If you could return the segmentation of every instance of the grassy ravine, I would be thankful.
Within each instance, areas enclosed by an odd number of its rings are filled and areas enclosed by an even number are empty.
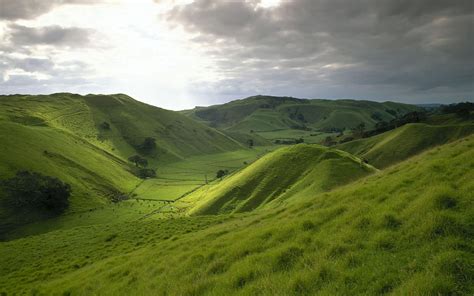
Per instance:
[[[48,295],[224,295],[342,295],[361,294],[378,295],[391,293],[397,295],[472,295],[474,291],[473,251],[474,217],[473,197],[474,185],[474,135],[455,142],[438,147],[353,183],[325,193],[308,193],[286,206],[240,214],[195,217],[166,220],[144,220],[140,222],[83,227],[52,232],[0,244],[1,269],[0,280],[0,292]]]
[[[368,138],[353,141],[338,145],[337,148],[367,159],[369,163],[378,168],[384,168],[388,166],[401,161],[432,147],[450,142],[467,136],[474,133],[474,123],[470,122],[462,122],[464,123],[453,125],[430,125],[422,123],[408,124],[394,130]]]
[[[213,214],[250,211],[268,204],[279,204],[290,199],[294,199],[309,193],[313,194],[328,190],[376,171],[373,167],[364,164],[358,159],[347,153],[317,145],[300,144],[293,146],[282,148],[266,155],[253,164],[225,179],[218,184],[210,187],[204,187],[185,199],[187,201],[194,201],[195,207],[191,209],[190,214]]]

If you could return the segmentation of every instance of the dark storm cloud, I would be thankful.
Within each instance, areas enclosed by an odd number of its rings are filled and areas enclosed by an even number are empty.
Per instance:
[[[276,94],[283,90],[293,95],[314,97],[322,94],[333,96],[378,98],[403,96],[408,100],[412,97],[418,100],[431,100],[450,99],[454,96],[461,96],[465,99],[472,99],[474,75],[474,2],[457,0],[448,1],[440,0],[397,1],[363,0],[358,1],[338,0],[314,0],[282,1],[282,5],[269,9],[258,8],[257,1],[228,1],[198,0],[190,4],[176,7],[166,16],[169,21],[195,35],[192,40],[204,48],[209,56],[213,57],[223,77],[222,84],[224,90],[236,90],[235,96],[243,95],[252,90]]]
[[[0,0],[0,20],[4,19],[7,20],[28,19],[32,19],[50,11],[55,7],[65,4],[91,4],[96,3],[101,1],[87,0]]]
[[[93,31],[89,29],[77,28],[76,27],[70,28],[65,28],[58,26],[36,27],[28,27],[14,24],[9,27],[10,33],[10,41],[16,45],[42,45],[65,46],[87,46],[90,40],[90,37]]]

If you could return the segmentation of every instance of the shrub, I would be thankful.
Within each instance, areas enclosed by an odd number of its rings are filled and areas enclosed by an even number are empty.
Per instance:
[[[133,155],[128,158],[129,161],[134,163],[136,167],[138,167],[140,166],[144,168],[148,166],[148,163],[146,159],[141,157],[142,156],[137,155]]]
[[[102,129],[105,130],[110,130],[110,124],[108,122],[105,121],[103,122],[98,126]]]
[[[228,170],[224,170],[220,169],[221,170],[218,170],[216,174],[216,178],[221,178],[228,174],[229,172]]]
[[[149,153],[156,149],[156,139],[151,137],[146,137],[148,138],[145,138],[143,143],[139,146],[140,150],[141,150],[145,153]]]
[[[69,205],[69,199],[71,192],[71,188],[69,184],[65,183],[58,179],[53,177],[43,175],[39,173],[27,171],[18,171],[15,176],[0,183],[1,184],[6,195],[6,201],[15,208],[22,209],[37,209],[57,213],[63,212]]]
[[[156,177],[156,171],[152,169],[148,169],[144,168],[138,170],[136,175],[140,178],[144,179],[149,178]]]

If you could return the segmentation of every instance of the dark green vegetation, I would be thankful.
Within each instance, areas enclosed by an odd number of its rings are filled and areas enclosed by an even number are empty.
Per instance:
[[[218,130],[196,121],[194,112],[215,107],[187,111],[189,117],[139,103],[124,95],[108,96],[58,94],[49,96],[0,96],[0,178],[3,182],[0,215],[4,241],[0,243],[0,294],[65,295],[278,295],[472,295],[474,291],[473,245],[474,227],[474,143],[472,115],[434,111],[420,123],[410,123],[378,135],[330,147],[308,144],[268,146],[278,139],[293,144],[302,137],[306,143],[324,141],[330,131],[337,131],[338,140],[357,134],[363,135],[382,121],[389,122],[419,108],[403,104],[348,101],[310,101],[285,98],[257,97],[223,105],[231,118],[242,116],[236,123]],[[52,218],[41,205],[25,213],[4,201],[23,201],[17,188],[32,192],[71,190],[69,205],[61,215]],[[282,128],[250,133],[245,126],[263,123],[275,127],[278,121]],[[16,186],[29,179],[29,186]],[[354,130],[341,132],[339,127]]]
[[[1,181],[1,185],[6,196],[2,202],[11,207],[19,211],[24,210],[29,211],[36,210],[59,214],[65,210],[69,204],[69,198],[71,191],[70,185],[62,182],[58,179],[32,172],[26,171],[19,171],[14,177]]]
[[[247,133],[256,133],[271,141],[303,138],[308,143],[317,143],[322,141],[322,135],[333,132],[338,132],[353,129],[363,122],[366,129],[372,129],[379,122],[388,122],[409,112],[422,110],[422,108],[411,105],[391,102],[380,103],[368,101],[340,100],[310,100],[287,97],[256,96],[234,101],[221,105],[206,107],[198,107],[191,110],[183,111],[183,113],[194,119],[200,120],[211,126],[228,131]]]

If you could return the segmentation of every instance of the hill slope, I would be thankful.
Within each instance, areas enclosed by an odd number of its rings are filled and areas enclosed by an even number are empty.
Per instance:
[[[353,141],[338,145],[337,148],[367,159],[369,163],[378,168],[383,168],[406,159],[427,149],[456,140],[474,133],[474,123],[470,123],[458,125],[438,125],[434,126],[425,124],[418,123],[416,124],[408,124],[394,130],[368,138]]]
[[[132,174],[132,165],[126,160],[129,156],[139,153],[148,159],[151,167],[155,167],[161,163],[169,162],[190,156],[243,149],[243,145],[220,132],[206,126],[177,113],[150,106],[136,101],[125,95],[91,95],[83,96],[62,93],[44,96],[26,96],[20,95],[0,96],[0,179],[11,177],[17,170],[31,170],[60,179],[72,185],[72,192],[70,212],[82,211],[105,204],[115,196],[130,192],[140,180]],[[25,221],[0,203],[1,231],[5,225],[14,225],[37,219],[36,213],[29,213]],[[146,137],[155,138],[156,147],[145,151],[140,147]]]
[[[391,293],[397,295],[469,295],[474,294],[472,261],[474,218],[473,196],[474,188],[474,136],[436,148],[349,185],[324,193],[306,193],[306,198],[285,207],[240,214],[173,219],[168,221],[153,220],[104,226],[86,227],[50,233],[1,244],[0,253],[1,259],[0,290],[10,293],[29,293],[87,295],[93,294],[108,295],[150,294],[187,295],[256,295],[377,295]]]
[[[225,104],[206,107],[198,107],[192,110],[181,111],[192,118],[200,120],[214,127],[235,131],[248,132],[253,131],[257,132],[300,128],[324,129],[328,130],[335,129],[352,128],[362,122],[369,128],[374,126],[379,120],[389,121],[408,112],[423,110],[416,106],[391,102],[380,103],[368,101],[342,100],[310,100],[285,97],[255,96],[244,99],[233,101]]]
[[[290,198],[294,199],[310,192],[314,194],[328,190],[376,171],[375,169],[365,164],[361,164],[360,160],[347,153],[317,145],[300,144],[279,149],[266,155],[246,168],[226,178],[219,183],[210,187],[205,187],[186,198],[186,201],[197,200],[197,205],[191,210],[191,214],[211,214],[250,211],[271,203],[280,203]]]

